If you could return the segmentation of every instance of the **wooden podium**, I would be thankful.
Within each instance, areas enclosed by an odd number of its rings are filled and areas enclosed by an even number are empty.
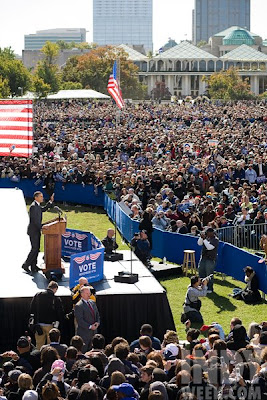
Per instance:
[[[44,258],[45,268],[43,271],[45,274],[56,270],[59,272],[63,273],[66,271],[62,265],[61,260],[61,251],[62,241],[61,234],[65,233],[66,227],[66,219],[62,217],[58,217],[45,223],[42,228],[42,232],[44,235]]]

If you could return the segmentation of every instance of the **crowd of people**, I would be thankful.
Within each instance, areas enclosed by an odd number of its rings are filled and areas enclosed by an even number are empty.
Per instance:
[[[197,234],[206,226],[215,228],[228,227],[234,224],[242,226],[248,224],[265,224],[267,220],[267,144],[266,135],[267,119],[265,103],[243,102],[223,104],[214,104],[207,102],[184,103],[175,105],[146,103],[142,104],[128,104],[123,110],[117,123],[115,108],[109,103],[94,103],[74,100],[58,102],[37,102],[34,108],[34,142],[33,155],[31,159],[2,158],[0,162],[0,176],[17,181],[26,178],[42,182],[49,195],[53,193],[56,181],[61,182],[63,189],[67,183],[94,184],[96,196],[100,187],[114,192],[117,200],[123,199],[131,209],[133,219],[142,220],[145,210],[152,215],[154,227],[173,232]]]
[[[116,337],[107,345],[103,335],[97,333],[92,336],[90,347],[84,351],[84,340],[79,334],[72,337],[69,344],[61,343],[61,331],[57,328],[51,328],[48,333],[47,342],[36,348],[28,335],[19,337],[16,351],[5,351],[0,356],[0,400],[103,400],[117,400],[121,399],[142,400],[198,400],[267,399],[267,321],[260,324],[252,323],[247,332],[239,318],[233,317],[230,323],[229,332],[225,333],[221,325],[215,322],[210,325],[204,325],[198,330],[188,326],[186,340],[180,341],[176,332],[167,330],[162,342],[153,335],[153,327],[147,323],[141,326],[139,338],[130,343],[124,337]]]

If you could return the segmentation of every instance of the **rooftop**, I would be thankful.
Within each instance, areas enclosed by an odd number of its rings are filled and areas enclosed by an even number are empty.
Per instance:
[[[245,44],[250,45],[250,46],[255,44],[255,41],[251,34],[246,30],[244,29],[237,29],[230,32],[230,33],[223,38],[223,44],[226,45],[240,45]]]
[[[203,50],[192,44],[187,41],[182,41],[182,42],[160,54],[153,58],[156,59],[182,59],[189,60],[187,59],[198,60],[196,59],[202,60],[206,60],[217,59],[217,57]]]
[[[116,47],[123,49],[128,55],[129,56],[128,59],[134,62],[135,61],[148,61],[148,57],[141,53],[135,50],[131,47],[127,45],[123,44],[120,45]]]
[[[227,61],[225,60],[238,61],[244,61],[267,62],[267,55],[253,48],[252,48],[245,44],[243,44],[221,57],[219,58],[222,60]]]
[[[259,35],[253,33],[241,27],[237,26],[232,26],[212,36],[219,37],[224,37],[228,35],[234,31],[239,30],[243,30],[249,33],[250,36],[255,37],[259,37]]]

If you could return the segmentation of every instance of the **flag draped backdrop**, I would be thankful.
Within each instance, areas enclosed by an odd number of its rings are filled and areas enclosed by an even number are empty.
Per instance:
[[[124,105],[124,103],[118,81],[117,80],[117,63],[115,60],[113,67],[113,71],[109,78],[107,90],[114,100],[119,108],[122,109]]]
[[[0,100],[0,156],[29,157],[32,155],[33,139],[32,116],[33,116],[32,109],[32,100]]]

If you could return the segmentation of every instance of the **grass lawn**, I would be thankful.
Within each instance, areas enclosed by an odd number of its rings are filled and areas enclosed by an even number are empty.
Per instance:
[[[243,283],[228,277],[223,281],[219,274],[215,276],[215,283],[214,287],[215,293],[210,295],[202,300],[202,312],[206,325],[214,321],[221,323],[225,331],[228,332],[231,318],[235,316],[241,318],[246,329],[250,322],[254,321],[260,322],[266,319],[266,303],[254,306],[247,305],[241,301],[238,301],[228,296],[234,287],[245,287]],[[70,228],[93,232],[100,239],[105,238],[108,227],[112,227],[112,222],[108,218],[103,210],[99,208],[70,206],[65,207],[59,206],[66,212],[67,218],[67,226]],[[187,287],[190,281],[188,277],[171,278],[162,280],[161,283],[166,290],[176,326],[180,339],[185,339],[184,325],[180,321],[180,317]],[[44,222],[56,217],[56,212],[45,212],[43,222]],[[128,248],[118,233],[117,238],[117,242],[120,250]],[[43,251],[43,238],[42,236],[41,251]],[[155,327],[157,322],[155,321]]]

